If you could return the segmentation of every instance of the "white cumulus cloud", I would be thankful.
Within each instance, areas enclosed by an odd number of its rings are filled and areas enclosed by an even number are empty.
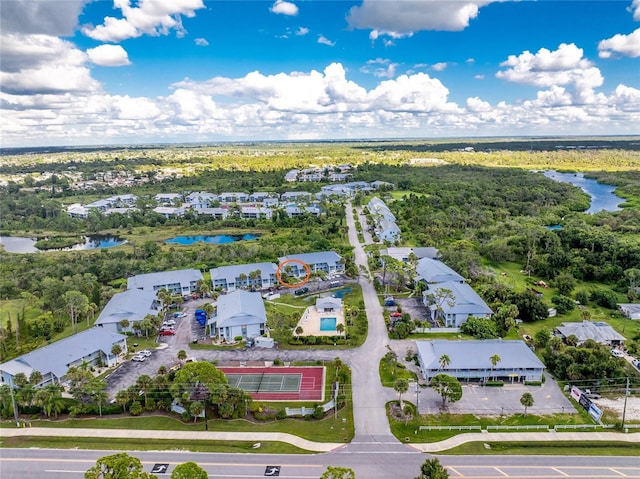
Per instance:
[[[298,7],[294,3],[288,2],[284,0],[277,0],[270,9],[270,11],[276,14],[280,14],[290,16],[296,16],[298,13]]]
[[[635,58],[640,56],[640,27],[629,35],[617,34],[610,38],[600,41],[598,45],[599,55],[602,58],[609,58],[616,54]]]
[[[438,63],[434,64],[430,67],[434,70],[437,71],[442,71],[446,69],[448,65],[448,63],[446,62],[440,62]]]
[[[88,49],[86,52],[91,62],[97,65],[104,66],[124,66],[130,64],[126,50],[121,45],[115,45],[105,44],[94,48]]]
[[[4,34],[0,47],[0,54],[2,58],[0,77],[3,92],[10,92],[18,94],[35,94],[40,93],[92,91],[98,89],[98,82],[91,77],[90,71],[85,64],[88,58],[86,54],[78,49],[71,43],[53,36],[33,34],[28,35],[18,34]]]
[[[632,5],[629,7],[629,11],[633,12],[633,17],[634,21],[640,21],[640,0],[633,0]]]
[[[320,34],[317,39],[317,43],[322,44],[333,47],[334,45],[335,47],[335,42],[332,41],[326,38],[324,35]]]
[[[298,36],[303,36],[309,33],[310,31],[310,29],[305,27],[300,26],[296,31],[295,34]]]
[[[193,17],[196,10],[204,8],[203,0],[139,0],[137,7],[132,7],[130,0],[114,0],[114,8],[121,10],[123,18],[105,17],[102,25],[95,26],[91,25],[82,27],[82,33],[91,38],[105,42],[119,42],[131,38],[139,37],[146,34],[152,36],[167,35],[174,30],[179,37],[185,34],[181,18],[182,16]]]
[[[205,47],[208,46],[209,46],[209,42],[204,38],[196,38],[194,41],[196,45]]]
[[[532,85],[540,87],[548,87],[564,85],[573,85],[576,97],[582,102],[593,102],[595,99],[593,95],[593,89],[602,85],[604,80],[598,68],[589,60],[583,57],[583,50],[574,44],[561,44],[555,52],[542,47],[536,54],[526,51],[517,56],[511,55],[499,65],[508,68],[497,73],[495,77],[513,82]]]
[[[370,38],[374,40],[381,35],[386,35],[396,38],[409,36],[414,32],[426,30],[453,31],[460,31],[467,27],[470,21],[478,16],[479,8],[499,0],[460,0],[454,1],[432,0],[399,0],[393,1],[363,0],[361,5],[352,7],[347,18],[350,27],[357,29],[371,29]]]

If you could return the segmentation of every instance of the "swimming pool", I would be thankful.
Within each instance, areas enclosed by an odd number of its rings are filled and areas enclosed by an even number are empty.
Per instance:
[[[336,330],[337,318],[333,317],[334,318],[326,317],[324,318],[320,318],[320,331],[334,331]]]

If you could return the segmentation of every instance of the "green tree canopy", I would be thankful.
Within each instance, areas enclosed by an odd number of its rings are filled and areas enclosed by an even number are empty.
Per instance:
[[[442,406],[444,407],[447,400],[452,403],[456,402],[462,398],[462,387],[457,379],[445,374],[438,374],[431,379],[430,386],[442,397],[443,401]]]
[[[172,472],[171,479],[208,479],[208,475],[206,471],[194,462],[188,462],[177,465]]]
[[[326,472],[325,470],[321,476],[320,475],[320,479],[355,479],[355,473],[352,469],[340,467],[328,466]]]
[[[118,453],[116,454],[102,457],[97,460],[96,465],[87,470],[85,474],[85,479],[157,479],[157,476],[144,472],[141,460],[126,453]]]
[[[421,466],[421,471],[420,475],[416,476],[415,479],[448,479],[449,477],[448,471],[442,466],[437,458],[433,458],[425,461]]]

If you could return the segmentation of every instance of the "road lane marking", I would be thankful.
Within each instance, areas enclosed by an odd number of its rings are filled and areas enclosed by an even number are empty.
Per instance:
[[[621,475],[623,477],[628,477],[627,475],[621,472],[614,468],[609,468],[609,470],[610,470]]]
[[[509,477],[509,475],[501,470],[500,468],[496,467],[494,467],[495,470],[500,473],[505,477]]]
[[[551,469],[566,477],[570,477],[568,476],[570,475],[554,467],[551,467]]]
[[[454,468],[450,466],[447,466],[447,468],[451,471],[452,471],[460,477],[466,477]]]
[[[55,469],[48,469],[44,471],[48,473],[76,473],[83,474],[87,471],[81,470],[83,471],[77,470],[65,470],[59,469],[61,470]]]

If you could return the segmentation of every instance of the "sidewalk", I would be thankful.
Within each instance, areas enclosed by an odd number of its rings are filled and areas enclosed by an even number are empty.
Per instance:
[[[345,443],[323,443],[311,441],[286,433],[256,433],[189,431],[145,430],[65,428],[42,428],[35,427],[22,429],[0,428],[0,437],[21,437],[28,436],[49,437],[53,436],[64,437],[125,438],[176,440],[242,441],[257,442],[284,442],[306,450],[320,453],[332,451],[345,445]],[[512,433],[499,432],[465,433],[436,443],[407,443],[407,447],[425,453],[435,453],[450,449],[469,442],[508,442],[593,441],[626,442],[640,444],[640,433],[594,432],[551,432],[534,432]]]
[[[0,428],[0,437],[21,437],[28,436],[49,437],[53,436],[58,437],[121,438],[174,440],[178,442],[182,440],[234,441],[245,441],[257,443],[270,441],[287,443],[309,451],[320,452],[328,452],[345,445],[345,443],[325,443],[310,441],[288,433],[268,433],[234,432],[188,431],[158,430],[97,429],[81,428],[50,428],[28,427],[19,429],[7,428]]]

